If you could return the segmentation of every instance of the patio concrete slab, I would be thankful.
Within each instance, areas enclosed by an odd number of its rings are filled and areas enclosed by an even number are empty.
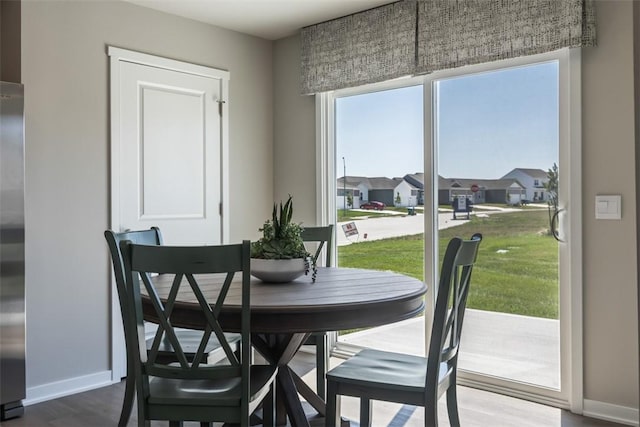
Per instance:
[[[465,315],[460,351],[459,368],[466,370],[556,389],[559,387],[559,322],[556,320],[468,309]],[[419,317],[392,324],[340,336],[340,340],[351,344],[383,350],[419,355],[425,355],[424,326],[423,318]]]

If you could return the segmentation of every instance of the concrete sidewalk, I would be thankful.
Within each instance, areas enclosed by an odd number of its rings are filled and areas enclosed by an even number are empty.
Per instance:
[[[424,232],[424,215],[419,213],[413,216],[401,216],[397,215],[392,217],[372,218],[343,222],[338,222],[336,233],[337,245],[342,246],[357,242],[382,239],[401,236],[419,234]],[[439,229],[448,228],[466,223],[469,220],[452,220],[452,213],[440,213],[438,216]],[[360,235],[347,238],[341,226],[350,222],[354,222]]]

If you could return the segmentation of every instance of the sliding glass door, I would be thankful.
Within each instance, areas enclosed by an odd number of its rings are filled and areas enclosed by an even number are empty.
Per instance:
[[[364,331],[341,331],[335,354],[348,354],[360,345],[424,355],[442,248],[453,235],[470,236],[474,231],[486,234],[473,282],[463,337],[460,371],[462,383],[578,410],[581,400],[581,340],[580,237],[579,58],[566,50],[550,54],[435,73],[431,75],[318,95],[320,168],[319,187],[324,204],[321,214],[337,223],[337,261],[339,265],[397,271],[425,279],[429,287],[424,318]],[[376,226],[384,221],[394,226]]]

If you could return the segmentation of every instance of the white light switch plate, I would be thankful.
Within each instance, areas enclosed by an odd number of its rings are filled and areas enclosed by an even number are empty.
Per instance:
[[[595,201],[595,215],[596,219],[602,219],[621,220],[621,195],[597,195]]]

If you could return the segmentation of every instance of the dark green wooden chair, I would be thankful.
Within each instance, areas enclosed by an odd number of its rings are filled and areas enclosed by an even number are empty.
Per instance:
[[[119,248],[120,241],[129,240],[135,243],[150,245],[163,245],[163,240],[159,228],[154,227],[148,230],[131,231],[119,233],[108,230],[104,233],[110,251],[115,279],[120,303],[121,313],[124,321],[126,298],[126,288],[123,258]],[[128,423],[133,406],[135,391],[135,380],[133,360],[127,350],[127,375],[125,383],[125,394],[118,426],[125,427]],[[188,359],[192,360],[197,350],[204,333],[200,331],[179,329],[176,334]],[[178,360],[170,341],[165,337],[157,336],[146,340],[146,348],[150,351],[153,347],[154,341],[158,340],[158,360],[168,364]],[[223,356],[222,348],[216,337],[212,337],[207,344],[205,352],[215,359]],[[228,341],[233,343],[235,349],[239,351],[240,339],[240,334],[226,334]],[[125,338],[126,344],[130,341]]]
[[[325,377],[329,366],[330,350],[328,347],[328,338],[326,332],[312,333],[303,345],[312,345],[316,347],[315,351],[316,355],[316,379],[317,393],[323,400],[326,395],[326,383]],[[332,261],[333,235],[334,225],[327,226],[311,227],[304,227],[302,234],[302,240],[305,242],[314,242],[318,243],[317,249],[312,257],[316,263],[324,247],[326,247],[325,266],[330,267]]]
[[[139,426],[150,426],[150,420],[169,420],[171,426],[178,426],[187,421],[235,423],[249,427],[251,414],[264,402],[265,425],[274,425],[274,389],[277,367],[272,365],[255,365],[251,364],[250,337],[250,241],[232,245],[188,247],[145,245],[134,244],[130,241],[122,241],[119,246],[124,259],[127,297],[127,314],[124,322],[132,341],[128,347],[131,351],[135,367]],[[193,360],[188,360],[169,318],[181,288],[183,292],[192,291],[200,306],[206,323],[203,337]],[[158,363],[156,351],[147,352],[143,342],[144,338],[142,292],[148,295],[159,322],[158,330],[167,336],[179,361],[170,365]],[[241,357],[237,356],[218,322],[229,289],[241,296]],[[218,293],[208,301],[198,283],[198,275],[214,273],[225,274],[225,280]],[[204,349],[212,334],[216,336],[226,356],[226,363],[207,365]],[[154,273],[173,276],[171,289],[163,302],[154,287]],[[236,272],[242,275],[241,283],[232,281]]]
[[[474,234],[470,240],[452,239],[447,246],[442,265],[430,343],[427,358],[370,349],[363,350],[342,364],[327,373],[328,394],[326,413],[326,426],[339,426],[340,406],[339,395],[360,397],[360,426],[371,426],[371,400],[379,400],[425,407],[425,426],[434,427],[438,425],[437,404],[439,397],[446,392],[449,420],[452,427],[460,427],[457,404],[456,387],[458,350],[472,270],[482,238],[482,234]]]

